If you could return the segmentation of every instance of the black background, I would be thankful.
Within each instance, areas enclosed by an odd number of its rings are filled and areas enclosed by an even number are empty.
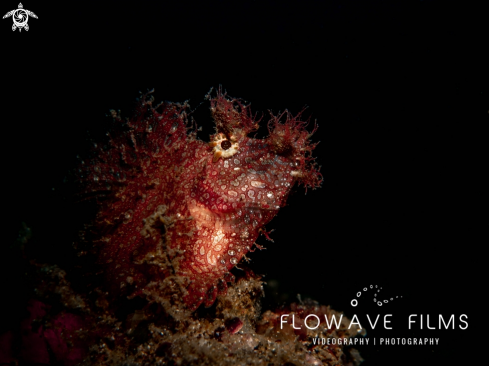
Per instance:
[[[0,21],[1,56],[2,188],[3,245],[10,245],[24,221],[32,228],[34,236],[29,255],[70,269],[71,244],[80,228],[93,214],[92,206],[75,203],[68,175],[90,146],[89,134],[96,141],[104,138],[108,109],[120,109],[129,116],[139,92],[155,88],[155,100],[189,101],[198,124],[204,128],[199,137],[206,140],[213,129],[206,102],[200,105],[209,89],[221,85],[232,96],[250,101],[253,111],[278,111],[287,109],[296,114],[307,104],[305,115],[320,124],[314,140],[321,141],[315,152],[324,178],[322,188],[314,191],[295,188],[286,206],[268,226],[275,242],[257,241],[268,249],[250,254],[252,268],[269,283],[263,307],[270,308],[309,297],[351,315],[393,313],[393,331],[368,331],[369,337],[440,337],[440,346],[361,347],[366,366],[405,363],[422,365],[455,364],[477,358],[485,316],[474,308],[482,303],[488,277],[478,259],[488,240],[480,234],[487,210],[482,203],[481,176],[488,166],[473,163],[480,158],[481,121],[487,118],[488,85],[483,83],[487,61],[483,12],[447,2],[421,1],[238,1],[84,2],[43,3],[31,1],[22,4],[40,18],[29,20],[30,31],[11,31],[12,19]],[[407,315],[468,314],[469,330],[407,331]],[[385,297],[403,296],[379,309],[363,294],[358,308],[349,306],[357,291],[370,284],[382,286]],[[18,6],[13,2],[2,2],[3,13]],[[13,279],[6,270],[5,283],[16,283]],[[6,292],[8,302],[16,295]]]

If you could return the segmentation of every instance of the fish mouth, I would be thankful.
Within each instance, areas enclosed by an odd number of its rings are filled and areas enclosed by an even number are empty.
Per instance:
[[[193,219],[196,221],[196,225],[199,226],[222,231],[228,233],[239,231],[253,224],[254,220],[262,221],[265,212],[268,216],[271,212],[278,211],[275,209],[265,209],[256,205],[246,205],[231,212],[226,213],[213,211],[205,206],[196,202],[187,204],[188,208]]]

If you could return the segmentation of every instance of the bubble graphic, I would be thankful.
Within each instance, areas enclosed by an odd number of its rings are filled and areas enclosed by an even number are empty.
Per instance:
[[[383,289],[377,285],[375,285],[375,287],[376,291],[373,291],[373,300],[379,307],[390,302],[388,301],[392,301],[395,299],[391,296],[390,299],[391,300],[387,299],[382,300],[377,297],[377,294]],[[350,304],[354,307],[358,306],[358,300],[356,299],[352,299]],[[363,292],[359,291],[355,295],[359,298]],[[363,290],[364,292],[368,291],[368,287],[364,287]],[[370,289],[374,289],[374,285],[369,285]],[[402,298],[402,296],[396,296],[396,298]]]

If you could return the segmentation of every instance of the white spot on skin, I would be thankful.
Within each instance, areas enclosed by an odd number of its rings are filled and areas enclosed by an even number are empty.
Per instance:
[[[219,229],[213,238],[212,245],[213,247],[217,245],[222,239],[224,237],[224,233],[220,230]]]
[[[251,181],[251,186],[258,188],[265,188],[266,186],[267,185],[263,182],[259,181]]]
[[[200,249],[200,253],[201,255],[205,255],[205,250],[204,246],[201,246]]]
[[[207,254],[207,262],[211,265],[215,265],[216,263],[216,259],[214,255],[213,256],[210,250]]]

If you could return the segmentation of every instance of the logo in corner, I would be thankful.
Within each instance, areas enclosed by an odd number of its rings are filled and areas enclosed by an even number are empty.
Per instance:
[[[3,18],[4,19],[8,17],[12,16],[14,25],[13,23],[12,30],[14,31],[18,28],[20,32],[24,27],[27,32],[29,29],[29,27],[27,23],[30,16],[37,19],[39,17],[32,12],[23,8],[23,4],[19,3],[18,8],[11,11],[4,15]]]

